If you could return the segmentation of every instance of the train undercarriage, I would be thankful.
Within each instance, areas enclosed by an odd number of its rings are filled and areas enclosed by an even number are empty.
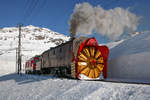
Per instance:
[[[43,68],[40,70],[31,70],[33,71],[29,70],[24,71],[26,72],[24,73],[29,74],[44,75],[50,75],[60,77],[70,77],[71,79],[71,67],[51,67],[47,68]]]

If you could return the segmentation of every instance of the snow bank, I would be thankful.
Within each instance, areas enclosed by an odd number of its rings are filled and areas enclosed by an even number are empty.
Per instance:
[[[67,79],[59,79],[49,76],[40,76],[28,75],[24,75],[20,76],[16,74],[8,74],[10,75],[1,76],[0,79],[0,99],[3,100],[117,100],[148,100],[150,97],[150,85],[140,85],[132,84],[114,83],[109,82],[89,81],[82,81]]]
[[[2,55],[0,55],[0,72],[5,71],[3,73],[7,72],[5,73],[11,73],[16,72],[16,66],[15,68],[16,64],[15,52],[11,52],[13,53],[6,53]]]
[[[150,59],[149,61],[150,55],[150,32],[144,32],[146,33],[139,34],[131,38],[126,40],[110,50],[110,54],[108,64],[108,78],[117,78],[129,80],[135,81],[148,82],[150,83]]]

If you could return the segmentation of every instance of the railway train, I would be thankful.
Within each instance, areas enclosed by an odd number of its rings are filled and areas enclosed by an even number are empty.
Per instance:
[[[86,37],[78,37],[80,38],[75,38],[70,40],[55,47],[51,48],[44,52],[40,55],[35,56],[26,61],[25,68],[25,73],[28,74],[47,74],[56,75],[60,77],[67,77],[81,79],[99,79],[102,75],[102,78],[106,78],[107,76],[107,61],[109,53],[109,50],[107,46],[99,46],[97,41],[94,37],[90,38]]]

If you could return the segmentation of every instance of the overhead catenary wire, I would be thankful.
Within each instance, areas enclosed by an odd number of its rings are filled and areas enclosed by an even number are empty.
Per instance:
[[[29,21],[30,18],[34,12],[35,9],[37,9],[37,6],[40,0],[26,0],[29,2],[26,2],[26,3],[25,7],[26,5],[25,10],[23,16],[22,22],[23,21],[25,24],[28,20]]]
[[[26,0],[25,5],[25,9],[23,13],[22,23],[23,21],[25,24],[26,20],[26,19],[31,7],[34,0]]]
[[[32,6],[30,10],[30,12],[27,16],[27,20],[33,19],[32,18],[33,13],[37,10],[35,9],[38,9],[38,7],[37,7],[40,0],[35,0],[35,1]]]
[[[35,11],[34,16],[35,17],[37,17],[41,12],[44,7],[47,7],[44,5],[46,5],[48,0],[44,0],[40,1],[40,3],[37,3],[40,5],[36,6],[40,9],[35,9],[34,13]],[[31,17],[32,19],[32,16]]]

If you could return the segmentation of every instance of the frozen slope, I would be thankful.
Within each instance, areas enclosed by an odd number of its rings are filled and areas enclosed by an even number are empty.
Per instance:
[[[149,100],[150,96],[150,85],[143,85],[118,83],[103,82],[95,81],[80,81],[76,80],[66,79],[53,78],[49,76],[38,76],[24,75],[20,76],[16,74],[8,74],[10,75],[1,76],[0,79],[0,100]]]
[[[22,27],[21,32],[22,33],[21,38],[21,45],[22,43],[21,51],[22,49],[21,53],[23,62],[23,65],[25,61],[31,57],[35,56],[36,55],[40,54],[51,47],[53,47],[62,43],[70,39],[66,36],[57,32],[55,32],[49,29],[45,28],[37,27],[30,25],[28,26]],[[18,33],[19,35],[18,28],[16,27],[7,27],[9,28],[4,28],[0,29],[0,61],[1,67],[0,65],[0,70],[3,70],[9,72],[15,72],[16,70],[15,63],[16,65],[16,49],[18,46]]]
[[[110,42],[106,44],[99,44],[101,45],[105,45],[110,49],[111,49],[123,42],[125,39],[123,39],[118,41],[112,42]]]
[[[137,35],[124,41],[110,50],[110,54],[108,64],[108,78],[119,79],[120,79],[133,82],[134,81],[142,82],[146,82],[150,83],[150,32],[145,32],[141,34],[139,34]]]

